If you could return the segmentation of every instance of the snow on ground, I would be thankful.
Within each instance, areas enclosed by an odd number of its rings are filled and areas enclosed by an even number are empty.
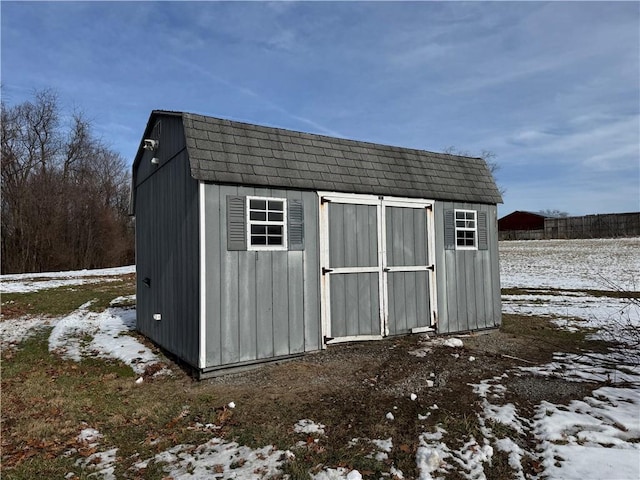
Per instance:
[[[135,265],[129,266],[102,269],[70,271],[0,275],[0,293],[24,293],[65,286],[114,281],[121,275],[135,273]]]
[[[591,295],[583,290],[610,290],[616,286],[635,291],[640,290],[640,238],[597,240],[507,242],[500,243],[502,280],[504,287],[561,289],[539,294],[503,295],[503,312],[552,317],[560,327],[569,329],[586,328],[595,329],[591,337],[617,341],[622,344],[607,353],[570,354],[558,352],[550,364],[533,367],[522,367],[505,375],[528,375],[561,378],[567,381],[607,382],[609,386],[595,389],[589,397],[573,400],[567,405],[556,405],[543,401],[536,407],[534,415],[528,419],[515,405],[505,402],[507,391],[502,376],[487,380],[473,387],[483,403],[483,410],[479,418],[485,438],[497,449],[508,453],[515,478],[525,478],[520,461],[527,457],[539,463],[542,477],[550,479],[601,479],[634,480],[640,478],[640,353],[637,334],[640,323],[640,307],[625,299]],[[497,438],[490,426],[500,424],[511,427],[519,436],[513,438]],[[537,448],[527,451],[521,446],[525,437],[534,439]]]
[[[294,431],[297,433],[316,434],[320,435],[324,435],[325,431],[325,425],[320,423],[316,423],[309,419],[303,419],[298,421],[294,427]]]
[[[31,336],[34,335],[44,328],[49,328],[55,325],[59,319],[51,318],[39,318],[22,318],[0,321],[0,349],[5,349],[14,347]]]
[[[518,368],[472,386],[482,407],[478,417],[480,437],[457,438],[459,449],[446,444],[447,432],[440,427],[420,434],[415,458],[420,480],[442,478],[453,472],[466,479],[486,479],[485,468],[499,451],[505,453],[514,479],[525,479],[523,464],[527,460],[538,466],[536,479],[595,479],[638,480],[640,474],[640,347],[629,339],[627,327],[640,325],[640,312],[623,299],[591,295],[587,290],[609,290],[612,282],[625,289],[640,290],[640,237],[635,239],[507,242],[500,243],[502,287],[537,290],[503,297],[504,312],[552,317],[561,328],[593,328],[593,337],[623,341],[623,345],[606,354],[586,353],[581,355],[558,352],[548,365]],[[135,311],[117,308],[94,314],[86,305],[62,319],[21,321],[22,325],[0,322],[0,342],[4,345],[18,342],[32,331],[53,326],[49,341],[50,349],[75,360],[91,355],[121,359],[139,373],[150,363],[159,361],[149,350],[126,333],[135,326]],[[135,465],[133,475],[142,475],[151,462],[161,464],[164,472],[172,478],[264,478],[280,474],[282,466],[294,454],[268,446],[252,449],[214,437],[200,445],[177,445]],[[561,378],[567,381],[589,381],[608,382],[588,396],[561,406],[542,400],[530,416],[509,402],[506,378],[517,375]],[[97,452],[79,462],[83,469],[100,478],[112,478],[118,449],[108,447],[98,452],[99,432],[86,428],[78,437],[78,442],[91,442]],[[357,480],[363,478],[359,471],[327,466],[311,477],[318,480],[342,479]],[[2,278],[3,285],[12,283],[51,285],[46,282],[77,276],[67,273],[36,276],[50,279],[37,282],[35,276],[7,276]],[[393,451],[393,438],[370,441],[373,455],[382,460]],[[292,427],[295,432],[320,435],[326,427],[303,418]],[[81,278],[117,274],[111,271],[79,273]],[[428,355],[432,346],[427,341],[414,355]],[[388,474],[403,478],[402,473],[390,465]],[[124,273],[131,273],[134,267],[126,267]]]
[[[546,287],[568,289],[607,289],[603,284],[605,279],[619,284],[623,287],[636,291],[640,290],[640,237],[633,238],[569,240],[505,241],[499,243],[501,279],[502,288],[539,288]]]
[[[44,329],[51,328],[48,339],[50,351],[77,362],[89,357],[117,359],[128,365],[140,376],[148,366],[161,362],[160,358],[133,336],[128,334],[136,327],[136,309],[109,308],[102,312],[89,312],[90,301],[67,316],[59,318],[22,318],[0,321],[0,345],[2,349],[16,347],[24,340]],[[168,370],[164,369],[157,373],[167,374]]]
[[[640,290],[640,238],[629,239],[500,242],[502,287],[532,291],[503,296],[503,312],[524,315],[551,317],[558,326],[572,330],[591,328],[591,338],[617,341],[620,345],[605,353],[571,354],[558,351],[549,365],[522,367],[472,386],[480,401],[482,410],[478,417],[483,438],[478,441],[470,436],[460,450],[452,450],[444,441],[446,432],[441,428],[420,435],[416,461],[421,480],[446,477],[446,473],[453,470],[466,479],[485,479],[484,467],[496,452],[506,452],[513,478],[525,480],[523,462],[530,461],[539,467],[537,477],[551,480],[588,479],[637,480],[640,476],[640,350],[638,335],[640,324],[640,307],[627,299],[592,294],[589,290]],[[542,400],[530,417],[506,400],[508,393],[505,380],[510,376],[529,376],[561,378],[568,382],[596,382],[607,384],[583,399],[575,399],[567,405],[557,405]],[[412,354],[429,354],[426,346]],[[505,437],[504,430],[499,425],[507,426],[512,433]]]
[[[49,337],[49,350],[72,360],[79,361],[86,357],[115,358],[130,366],[138,374],[142,374],[148,366],[159,363],[160,359],[147,347],[141,343],[134,337],[126,334],[135,329],[136,313],[133,309],[110,308],[102,312],[97,313],[88,311],[91,301],[69,315],[59,320],[54,327]]]
[[[176,480],[185,479],[199,479],[214,478],[235,479],[268,478],[279,475],[282,464],[293,456],[292,452],[278,450],[271,445],[256,449],[241,446],[235,442],[227,442],[219,438],[213,438],[205,443],[197,446],[191,445],[177,445],[167,450],[157,454],[151,459],[139,462],[133,468],[139,472],[148,467],[151,462],[161,465],[168,478]]]

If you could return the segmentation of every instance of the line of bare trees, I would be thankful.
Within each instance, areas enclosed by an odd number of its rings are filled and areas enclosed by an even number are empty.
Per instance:
[[[1,237],[2,273],[37,272],[115,266],[134,263],[133,225],[127,213],[129,194],[129,172],[123,158],[94,136],[90,122],[79,112],[66,116],[62,112],[55,92],[46,90],[35,93],[32,100],[13,106],[1,105],[1,148],[2,164]]]

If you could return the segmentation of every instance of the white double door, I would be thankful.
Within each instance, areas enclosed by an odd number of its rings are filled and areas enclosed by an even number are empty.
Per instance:
[[[428,330],[435,320],[435,270],[433,260],[433,202],[427,200],[328,193],[320,194],[322,324],[325,343],[344,341],[376,339],[384,336]]]

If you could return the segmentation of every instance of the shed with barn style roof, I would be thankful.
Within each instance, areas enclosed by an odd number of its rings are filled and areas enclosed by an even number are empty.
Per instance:
[[[503,201],[484,159],[435,153],[266,127],[181,112],[152,111],[133,165],[131,211],[136,220],[137,330],[194,368],[200,377],[320,350],[336,342],[367,340],[426,331],[443,334],[474,331],[499,327],[501,315],[496,204]]]

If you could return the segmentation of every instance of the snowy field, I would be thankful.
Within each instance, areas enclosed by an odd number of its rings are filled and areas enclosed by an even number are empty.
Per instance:
[[[496,452],[507,452],[513,479],[636,480],[640,478],[640,347],[633,335],[640,327],[640,309],[625,299],[593,292],[621,288],[637,291],[640,271],[640,238],[615,240],[501,242],[500,246],[503,287],[533,291],[503,296],[504,312],[549,317],[561,327],[569,329],[592,328],[594,337],[620,341],[621,345],[610,353],[577,355],[558,352],[552,362],[546,365],[517,368],[471,386],[481,407],[477,417],[481,436],[461,439],[463,447],[446,444],[446,430],[440,427],[428,428],[417,438],[416,464],[420,480],[446,478],[453,472],[469,480],[486,479],[485,469]],[[43,328],[50,328],[49,351],[75,361],[88,357],[117,358],[137,372],[137,382],[142,382],[145,369],[161,360],[133,336],[126,334],[135,328],[135,310],[113,307],[99,313],[90,312],[87,304],[63,318],[29,318],[0,322],[0,343],[3,349],[19,347],[21,341]],[[212,434],[210,440],[200,445],[176,445],[150,458],[140,458],[129,475],[138,478],[150,462],[162,465],[167,478],[180,479],[233,478],[240,479],[267,478],[281,474],[283,464],[295,456],[290,450],[280,450],[268,445],[256,450],[215,437],[216,425],[197,425]],[[565,406],[542,401],[529,414],[508,402],[507,378],[531,376],[562,378],[568,382],[606,381],[607,385],[596,389],[587,397],[575,399]],[[12,276],[2,277],[2,292],[31,291],[58,286],[60,282],[81,282],[133,272],[133,266],[117,270]],[[78,435],[78,443],[96,450],[90,456],[78,460],[77,466],[93,478],[113,479],[119,449],[103,443],[100,431],[87,424]],[[290,429],[300,436],[300,445],[291,445],[291,451],[309,444],[309,438],[330,442],[324,426],[311,419],[302,419]],[[371,456],[382,461],[389,458],[394,447],[394,438],[366,439],[353,438],[352,442],[365,442],[370,446]],[[358,471],[337,467],[322,469],[311,477],[318,480],[344,479],[357,480],[363,477]],[[385,478],[402,479],[406,476],[389,461]],[[535,475],[525,474],[523,462],[533,462],[537,467]],[[435,405],[418,415],[418,421],[427,420]],[[382,421],[394,422],[393,411]],[[450,348],[457,349],[462,342],[450,342]],[[79,478],[71,471],[67,478]],[[434,344],[443,345],[441,340],[433,339]],[[166,368],[158,374],[171,374]]]
[[[608,282],[614,282],[622,287],[636,291],[640,290],[640,237],[608,239],[517,241],[500,241],[501,279],[502,288],[543,288],[609,290]]]
[[[120,275],[135,273],[135,266],[125,266],[112,268],[89,270],[19,274],[2,275],[0,285],[0,293],[19,293],[32,292],[59,287],[103,282],[108,281],[113,281]]]

